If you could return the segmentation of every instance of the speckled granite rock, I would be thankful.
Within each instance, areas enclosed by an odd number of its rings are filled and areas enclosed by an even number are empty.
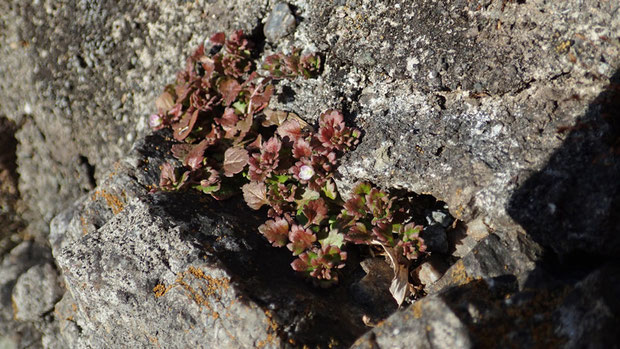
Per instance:
[[[169,146],[164,137],[155,135],[138,144],[133,156],[118,164],[114,172],[89,196],[81,200],[54,219],[50,236],[56,261],[62,270],[68,292],[62,302],[76,305],[71,310],[65,305],[57,305],[59,341],[72,348],[82,343],[94,348],[103,348],[123,346],[144,347],[157,343],[163,347],[180,348],[188,346],[229,348],[280,347],[294,343],[311,345],[348,344],[364,332],[362,317],[371,309],[390,300],[390,295],[357,303],[351,299],[349,285],[358,279],[345,279],[340,287],[320,293],[295,276],[289,265],[291,257],[286,251],[272,249],[255,231],[261,221],[237,200],[222,205],[197,193],[149,193],[147,187],[156,181],[159,167]],[[75,326],[63,320],[68,311],[81,330],[75,332]],[[55,338],[43,337],[51,343]],[[383,317],[390,315],[377,310]]]

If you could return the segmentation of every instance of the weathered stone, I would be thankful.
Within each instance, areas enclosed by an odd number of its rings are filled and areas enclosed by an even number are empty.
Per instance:
[[[365,305],[370,312],[369,317],[369,321],[373,322],[373,320],[384,318],[388,316],[397,309],[396,303],[388,291],[394,274],[392,269],[384,259],[376,258],[369,258],[360,263],[366,275],[358,282],[351,285],[351,294],[358,303]]]
[[[257,27],[267,11],[268,1],[228,0],[185,2],[169,2],[124,0],[113,4],[72,1],[57,3],[10,0],[0,3],[0,115],[5,115],[21,127],[16,136],[20,144],[17,151],[20,192],[29,209],[26,216],[33,234],[45,235],[52,218],[79,197],[90,191],[115,162],[127,154],[133,142],[148,131],[146,117],[155,110],[153,102],[164,86],[172,81],[186,58],[198,45],[215,32],[242,29],[250,33]]]
[[[277,41],[281,38],[291,33],[295,30],[296,22],[294,15],[292,13],[288,4],[279,2],[274,5],[272,10],[266,20],[263,30],[263,32],[267,40],[272,43]]]
[[[64,287],[59,279],[59,275],[54,266],[49,263],[32,267],[20,276],[15,285],[12,294],[12,302],[14,314],[14,318],[21,321],[38,321],[46,313],[53,309],[56,303],[62,296],[64,292]]]
[[[569,339],[562,347],[571,349],[584,348],[610,348],[617,347],[619,335],[617,331],[620,326],[620,302],[618,298],[620,291],[620,268],[617,263],[608,263],[592,273],[576,284],[574,288],[566,297],[563,303],[556,311],[556,321],[555,332]]]
[[[385,348],[409,348],[413,347],[422,349],[439,348],[473,348],[468,329],[450,308],[450,307],[439,299],[429,297],[404,310],[400,311],[394,314],[371,331],[359,339],[353,344],[352,348],[368,349]]]
[[[448,269],[443,277],[434,283],[426,286],[426,291],[431,294],[439,292],[449,287],[461,285],[480,279],[490,279],[502,276],[510,276],[519,280],[522,285],[525,283],[529,274],[535,267],[535,262],[538,258],[535,250],[528,250],[537,246],[533,245],[527,245],[526,242],[515,240],[503,241],[496,235],[490,235],[478,243],[474,249]]]
[[[291,0],[299,23],[292,34],[275,39],[279,50],[294,46],[321,53],[326,61],[319,79],[279,81],[271,107],[291,111],[312,122],[325,109],[338,108],[365,133],[361,143],[345,160],[337,183],[344,188],[363,178],[386,188],[400,188],[431,195],[447,203],[450,213],[461,221],[447,229],[449,264],[462,257],[438,282],[429,282],[438,275],[427,275],[428,295],[366,335],[357,345],[441,347],[613,347],[616,282],[614,267],[591,272],[620,251],[617,217],[619,198],[618,124],[619,4],[612,1],[395,1],[388,3],[365,0],[319,1]],[[187,346],[198,343],[198,328],[218,339],[213,327],[242,332],[235,343],[225,334],[223,345],[256,345],[271,334],[272,345],[286,345],[288,338],[309,346],[329,343],[331,334],[344,347],[363,331],[361,317],[371,315],[379,297],[353,297],[357,284],[374,291],[376,285],[360,283],[361,270],[355,269],[339,288],[319,292],[295,279],[288,266],[290,256],[268,247],[246,223],[253,216],[233,203],[219,205],[191,195],[148,195],[145,186],[154,183],[163,155],[152,148],[146,164],[140,156],[122,162],[112,179],[105,174],[146,131],[145,117],[153,110],[152,100],[172,78],[191,49],[212,33],[242,28],[260,38],[260,24],[269,9],[269,1],[209,1],[187,2],[119,1],[112,5],[81,1],[31,3],[13,0],[0,2],[0,113],[17,122],[19,187],[29,207],[30,234],[45,237],[50,217],[66,209],[52,224],[51,246],[64,267],[70,290],[56,306],[56,312],[30,324],[12,322],[12,307],[5,302],[20,274],[39,262],[4,259],[0,273],[0,334],[8,331],[18,347],[108,347],[112,344]],[[213,301],[217,314],[248,314],[248,320],[214,319],[204,307],[184,297],[182,285],[155,299],[154,286],[176,284],[176,273],[189,271],[191,266],[211,277],[231,278],[229,291],[210,295],[224,300],[243,299],[229,309]],[[142,336],[152,328],[161,332],[155,345]],[[96,325],[120,330],[118,337],[94,331]],[[107,318],[105,307],[114,305],[121,316]],[[447,221],[431,213],[432,224],[448,227]],[[204,260],[194,242],[209,249]],[[265,330],[269,315],[278,329]],[[187,284],[194,289],[203,283],[198,277]],[[80,290],[78,282],[102,288]],[[425,311],[405,318],[417,306]],[[130,218],[151,226],[130,225]],[[121,270],[110,267],[124,263],[128,266]]]
[[[442,225],[438,224],[432,224],[434,225],[425,226],[424,229],[420,235],[423,238],[429,252],[446,253],[448,252],[448,244],[446,230]]]
[[[147,346],[155,342],[166,347],[184,347],[188,345],[228,347],[279,347],[291,340],[296,343],[312,345],[336,341],[344,345],[353,341],[364,330],[363,315],[370,314],[380,320],[389,314],[379,307],[385,299],[366,299],[363,305],[351,300],[350,285],[357,280],[344,280],[342,285],[326,294],[318,295],[290,269],[290,255],[285,251],[272,249],[255,230],[260,221],[236,200],[222,205],[197,193],[150,193],[146,188],[157,180],[158,169],[170,144],[160,135],[155,135],[140,143],[131,157],[117,165],[117,170],[94,191],[107,193],[107,199],[92,194],[53,220],[51,235],[54,256],[60,267],[76,307],[73,317],[82,330],[78,336],[70,323],[60,320],[59,327],[64,342],[71,347],[86,342],[90,347]],[[75,222],[94,221],[98,212],[103,223],[98,227],[87,223],[83,227]],[[56,306],[58,315],[67,313],[67,306]]]
[[[18,347],[36,347],[40,339],[40,333],[31,324],[25,323],[14,322],[14,312],[12,302],[12,294],[16,283],[19,277],[33,266],[44,263],[52,259],[49,249],[36,242],[30,241],[26,241],[21,243],[12,249],[9,254],[5,255],[0,265],[0,333],[6,334],[13,342],[18,343]],[[37,303],[38,299],[33,299],[32,302]]]
[[[422,285],[430,285],[434,283],[442,277],[445,273],[449,266],[443,257],[435,255],[431,255],[431,257],[426,260],[419,266],[414,270],[414,274]]]
[[[289,89],[296,98],[279,100],[273,105],[315,119],[318,115],[317,106],[341,108],[366,132],[360,146],[349,155],[340,169],[344,181],[371,180],[385,187],[400,187],[419,193],[428,193],[447,203],[453,215],[466,223],[480,217],[487,218],[491,230],[506,232],[533,230],[536,241],[553,248],[560,254],[604,251],[610,256],[617,245],[603,242],[619,235],[610,215],[617,210],[618,161],[613,149],[617,133],[614,108],[599,106],[612,92],[604,92],[607,85],[616,86],[614,74],[620,65],[620,47],[612,34],[620,30],[616,4],[600,0],[586,5],[578,1],[547,2],[543,1],[481,3],[460,1],[376,3],[360,0],[337,2],[311,2],[303,18],[315,18],[298,26],[295,35],[330,53],[322,76],[314,81],[282,82],[281,90]],[[558,133],[559,128],[580,125],[582,121],[591,126],[568,133]],[[557,203],[570,196],[565,208]],[[573,196],[564,192],[580,186]],[[549,202],[559,208],[551,215]],[[546,170],[547,162],[551,157],[554,163]],[[568,239],[553,235],[567,233]],[[551,156],[559,150],[562,155]]]

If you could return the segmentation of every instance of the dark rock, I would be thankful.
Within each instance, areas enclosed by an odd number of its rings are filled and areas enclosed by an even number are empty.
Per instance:
[[[431,285],[427,286],[426,291],[430,294],[437,293],[447,288],[465,284],[474,280],[485,279],[490,279],[502,276],[513,276],[523,285],[526,281],[529,274],[536,267],[535,262],[538,258],[534,249],[536,245],[528,245],[526,242],[517,240],[503,241],[496,235],[492,234],[482,240],[466,255],[449,268],[443,277]]]
[[[398,311],[372,330],[357,340],[351,348],[369,349],[386,348],[409,348],[413,347],[422,349],[439,348],[473,348],[467,326],[463,323],[449,306],[439,298],[428,297],[404,310]]]
[[[291,33],[295,30],[296,22],[294,15],[292,13],[288,4],[279,2],[275,4],[266,21],[263,30],[265,36],[268,41],[273,43]]]
[[[432,224],[434,225],[425,226],[423,231],[420,236],[423,238],[429,252],[448,253],[448,244],[446,230],[444,227],[439,224]]]

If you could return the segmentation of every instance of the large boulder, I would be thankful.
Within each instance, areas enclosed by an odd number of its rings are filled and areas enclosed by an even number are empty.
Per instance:
[[[89,347],[102,348],[123,346],[144,347],[157,343],[163,347],[178,348],[189,346],[208,347],[279,347],[294,343],[312,345],[326,345],[331,342],[347,345],[364,332],[363,316],[379,319],[388,315],[380,306],[390,301],[390,294],[383,288],[383,298],[353,300],[349,286],[360,277],[347,277],[339,287],[320,292],[296,276],[290,267],[291,257],[286,251],[274,249],[255,232],[260,219],[236,199],[223,204],[195,193],[152,193],[148,190],[157,180],[159,168],[170,145],[162,135],[154,135],[139,143],[134,155],[117,164],[114,170],[91,195],[84,197],[53,220],[50,238],[55,259],[63,274],[67,290],[63,304],[70,302],[76,306],[67,314],[67,306],[57,306],[59,342],[71,348],[85,342]],[[77,332],[64,321],[65,316],[78,319],[81,331]]]

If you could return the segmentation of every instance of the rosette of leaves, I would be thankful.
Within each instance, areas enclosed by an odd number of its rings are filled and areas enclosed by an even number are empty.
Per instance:
[[[287,248],[295,258],[291,267],[324,287],[338,281],[338,269],[342,268],[346,260],[345,244],[369,244],[382,246],[390,257],[400,276],[398,280],[407,280],[407,261],[417,258],[425,249],[424,242],[418,237],[422,228],[412,223],[398,203],[386,193],[366,183],[357,186],[351,199],[343,201],[332,178],[340,157],[356,146],[360,139],[360,130],[346,125],[341,111],[329,110],[320,115],[316,130],[294,114],[266,109],[274,91],[272,83],[274,79],[316,76],[320,69],[320,58],[314,54],[302,56],[297,49],[290,55],[277,54],[267,57],[263,66],[271,74],[265,77],[258,74],[252,60],[252,44],[239,30],[227,39],[223,33],[214,34],[205,46],[200,46],[188,59],[185,69],[177,74],[176,83],[167,86],[156,102],[158,113],[150,116],[149,123],[153,129],[171,128],[176,142],[170,150],[179,163],[162,165],[159,188],[165,190],[197,189],[220,200],[242,192],[247,205],[256,211],[266,205],[269,219],[257,229],[273,246]]]
[[[205,45],[201,45],[187,60],[185,69],[177,74],[176,83],[167,86],[156,102],[158,113],[150,116],[149,123],[154,130],[172,128],[174,138],[178,143],[172,147],[172,153],[180,162],[181,166],[169,164],[162,167],[159,188],[165,190],[181,190],[193,187],[218,199],[226,198],[239,192],[240,187],[249,179],[256,182],[263,181],[276,172],[280,173],[289,171],[288,163],[280,158],[281,141],[279,136],[274,135],[274,125],[264,125],[267,118],[262,112],[268,105],[273,93],[272,76],[262,76],[257,73],[252,58],[253,43],[238,30],[228,38],[222,33],[214,34]],[[300,50],[294,50],[296,58],[286,59],[289,63],[295,61],[297,72],[307,77],[317,72],[321,61],[313,55],[299,56]],[[291,78],[297,75],[290,73],[283,77]],[[263,143],[263,136],[268,139]],[[280,192],[287,191],[281,187]]]
[[[411,261],[415,260],[427,250],[423,240],[419,235],[424,228],[420,225],[416,225],[407,213],[406,208],[399,205],[396,198],[368,183],[363,182],[358,184],[353,190],[353,194],[344,204],[342,210],[337,218],[337,223],[343,232],[345,241],[357,244],[379,245],[383,248],[393,267],[395,275],[390,290],[397,301],[400,305],[408,293],[408,267]]]
[[[340,157],[358,143],[360,135],[359,130],[345,125],[342,113],[331,109],[320,116],[318,129],[316,131],[294,115],[268,111],[262,125],[269,126],[277,126],[274,135],[252,152],[249,164],[249,176],[252,181],[243,186],[244,197],[249,206],[255,210],[267,204],[269,220],[259,227],[259,231],[274,246],[288,248],[296,258],[291,265],[293,269],[313,278],[321,285],[328,285],[338,280],[338,274],[332,270],[343,268],[347,253],[341,250],[344,244],[344,235],[334,227],[333,222],[341,210],[343,201],[339,196],[332,178]]]
[[[274,79],[293,78],[300,76],[307,78],[312,78],[317,76],[320,72],[321,62],[320,56],[313,53],[311,54],[301,55],[301,50],[295,47],[290,54],[277,53],[267,57],[263,65],[263,69],[268,70],[270,74]]]

